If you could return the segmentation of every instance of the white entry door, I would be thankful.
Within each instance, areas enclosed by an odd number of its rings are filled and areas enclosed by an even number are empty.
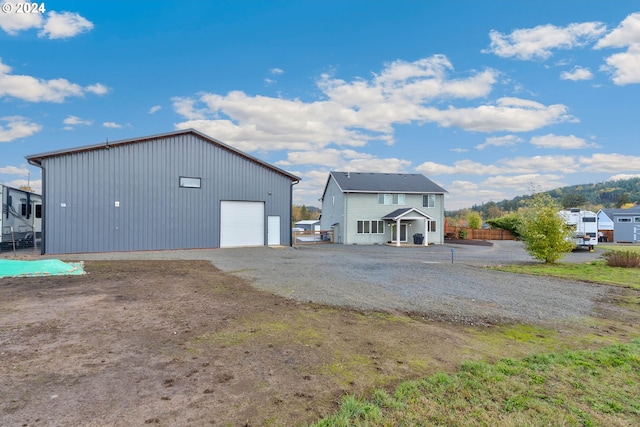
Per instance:
[[[220,238],[220,247],[257,246],[263,246],[265,238],[264,235],[265,219],[263,202],[233,201],[221,201]]]
[[[267,235],[268,245],[272,246],[281,244],[280,239],[280,216],[268,216],[267,227]]]

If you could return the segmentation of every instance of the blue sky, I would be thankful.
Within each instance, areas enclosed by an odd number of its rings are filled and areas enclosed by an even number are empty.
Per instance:
[[[294,188],[294,204],[317,205],[330,170],[424,174],[448,190],[446,209],[456,209],[556,187],[640,176],[640,4],[636,1],[498,1],[312,1],[46,1],[37,13],[18,13],[19,2],[0,0],[0,181],[15,187],[29,183],[37,192],[41,187],[41,170],[27,164],[25,155],[193,128],[303,178]]]

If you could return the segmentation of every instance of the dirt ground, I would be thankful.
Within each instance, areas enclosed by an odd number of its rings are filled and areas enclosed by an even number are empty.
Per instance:
[[[577,330],[526,330],[534,339],[516,339],[505,333],[502,339],[484,339],[491,328],[422,320],[418,317],[377,313],[363,313],[302,303],[256,290],[240,278],[223,273],[205,261],[91,261],[84,264],[88,275],[0,279],[0,424],[6,426],[128,426],[146,424],[168,426],[284,426],[305,425],[333,412],[345,393],[361,395],[381,386],[390,390],[402,380],[456,369],[462,360],[514,356],[562,345],[581,336],[579,345],[590,346],[637,336],[637,317],[595,320]]]

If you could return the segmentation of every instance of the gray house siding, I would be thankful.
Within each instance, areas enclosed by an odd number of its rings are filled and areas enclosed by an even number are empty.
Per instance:
[[[210,141],[196,132],[188,131],[101,148],[42,157],[43,181],[43,195],[45,202],[44,227],[44,253],[65,253],[200,248],[218,247],[220,242],[220,201],[255,201],[265,203],[265,242],[267,242],[267,216],[280,216],[280,243],[290,245],[291,201],[292,177]],[[201,178],[201,188],[183,188],[179,184],[180,177]]]
[[[443,212],[444,195],[436,195],[436,206],[432,208],[422,207],[423,194],[405,194],[405,203],[401,205],[383,205],[378,203],[378,193],[373,194],[363,193],[345,193],[346,217],[350,219],[350,223],[345,226],[346,230],[344,244],[381,244],[392,240],[390,228],[385,223],[385,234],[357,234],[357,220],[378,220],[396,209],[414,207],[432,217],[436,223],[436,231],[428,233],[428,241],[432,243],[443,243],[441,236],[444,225]],[[408,234],[410,239],[414,233],[423,233],[422,221],[415,221],[415,227],[409,227]]]
[[[445,190],[423,176],[418,174],[411,175],[399,174],[330,172],[322,198],[321,230],[326,230],[333,227],[335,235],[335,242],[345,244],[383,244],[395,239],[391,234],[391,223],[386,219],[384,233],[358,233],[358,221],[377,221],[398,208],[415,208],[432,218],[435,223],[435,231],[428,232],[426,241],[430,243],[444,243],[444,194]],[[408,242],[414,233],[424,233],[425,226],[424,217],[403,221],[407,228]],[[401,205],[389,205],[379,204],[378,197],[382,193],[405,194],[405,203]],[[423,195],[435,194],[435,207],[423,207]]]
[[[614,211],[613,215],[614,227],[614,238],[616,242],[626,242],[635,243],[640,242],[640,211],[639,211],[629,209],[627,210]]]
[[[326,189],[323,201],[323,206],[321,218],[321,230],[334,230],[334,243],[344,243],[344,238],[345,227],[343,223],[345,210],[344,199],[344,195],[339,188],[334,179],[330,176]]]

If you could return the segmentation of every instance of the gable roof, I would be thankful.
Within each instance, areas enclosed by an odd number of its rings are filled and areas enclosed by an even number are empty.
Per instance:
[[[292,180],[294,184],[299,182],[300,178],[296,176],[247,154],[213,138],[193,129],[186,129],[177,131],[136,138],[129,139],[92,145],[82,146],[69,149],[60,150],[25,156],[29,163],[35,166],[41,167],[43,159],[51,157],[61,156],[76,153],[105,149],[116,146],[146,142],[163,138],[191,134],[219,147],[232,152],[254,163],[272,170],[287,177]]]
[[[348,172],[340,172],[332,171],[330,175],[329,179],[333,178],[343,193],[355,192],[376,193],[384,192],[393,193],[432,193],[443,194],[447,191],[432,181],[421,174],[374,173]]]
[[[598,211],[598,215],[602,213],[607,216],[611,220],[613,220],[614,216],[623,215],[635,215],[640,214],[640,206],[635,206],[630,208],[624,209],[619,208],[601,209]]]
[[[404,208],[398,209],[382,217],[383,221],[385,219],[396,221],[412,213],[418,214],[415,216],[420,216],[430,220],[434,218],[414,207],[412,208]]]
[[[630,208],[624,209],[617,209],[613,210],[613,215],[635,215],[640,214],[640,206],[635,206]]]

